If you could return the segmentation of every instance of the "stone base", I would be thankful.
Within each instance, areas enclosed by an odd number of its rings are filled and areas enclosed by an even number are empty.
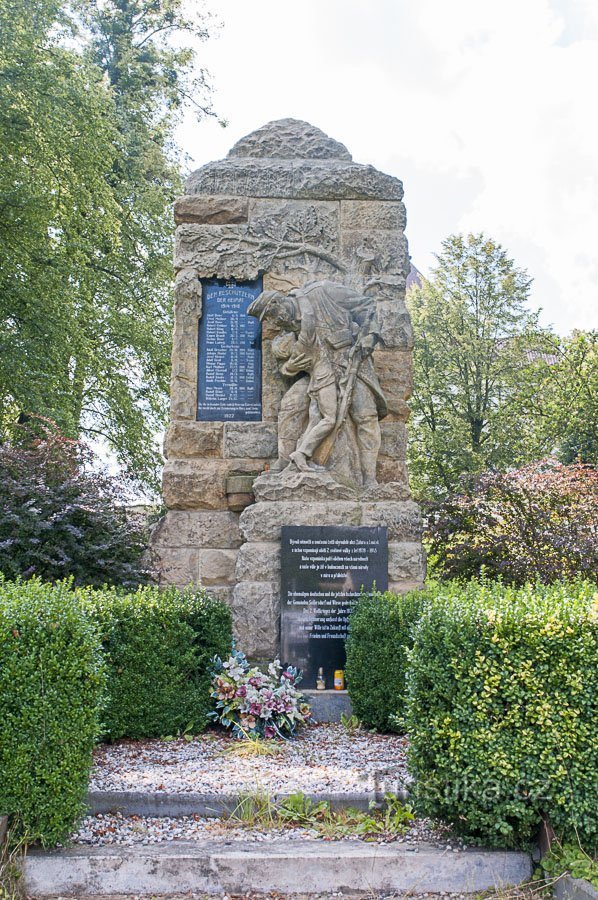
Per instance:
[[[279,650],[280,592],[280,538],[282,525],[386,526],[388,530],[389,589],[398,594],[421,587],[425,577],[425,558],[421,542],[422,523],[418,504],[408,499],[371,499],[371,493],[349,495],[350,489],[331,480],[330,491],[336,486],[344,495],[344,499],[312,499],[317,485],[312,473],[298,473],[292,477],[296,488],[291,490],[287,481],[285,494],[278,494],[283,476],[262,476],[253,484],[257,502],[244,510],[239,519],[239,527],[245,542],[238,553],[232,603],[236,634],[240,645],[250,657],[261,659],[277,655]],[[381,491],[391,486],[379,485]],[[263,499],[267,496],[281,499]]]
[[[340,722],[343,715],[349,717],[352,712],[351,702],[347,691],[327,690],[322,691],[310,689],[307,689],[302,691],[312,709],[313,719],[316,723],[325,722],[332,722],[336,723]]]

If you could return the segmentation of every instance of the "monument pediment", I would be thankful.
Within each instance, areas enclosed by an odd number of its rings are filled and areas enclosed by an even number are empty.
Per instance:
[[[238,141],[228,153],[228,158],[268,158],[334,160],[352,161],[352,156],[344,145],[325,134],[322,130],[304,121],[291,118],[286,118],[268,123]]]

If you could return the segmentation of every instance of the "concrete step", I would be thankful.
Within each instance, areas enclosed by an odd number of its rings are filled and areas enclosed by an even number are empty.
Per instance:
[[[86,802],[90,814],[120,813],[126,816],[134,815],[145,816],[163,816],[174,817],[194,815],[210,818],[217,818],[230,815],[240,804],[242,797],[238,794],[211,794],[187,792],[96,791],[90,791],[87,796]],[[384,792],[363,791],[361,792],[329,792],[309,793],[304,795],[314,802],[327,801],[333,810],[352,808],[368,812],[372,804],[381,804],[384,800]],[[291,794],[285,793],[272,794],[272,800],[279,803],[288,798]],[[394,792],[403,801],[408,800],[408,790]]]
[[[274,840],[263,843],[218,839],[207,841],[183,841],[147,846],[75,847],[58,851],[30,851],[23,865],[23,890],[26,895],[41,897],[52,895],[69,896],[134,894],[138,896],[198,892],[209,894],[244,894],[248,892],[317,893],[341,891],[345,894],[408,892],[414,894],[450,892],[474,893],[516,885],[531,877],[532,867],[530,856],[522,852],[468,850],[457,853],[421,843],[416,852],[394,844],[371,844],[358,841]]]

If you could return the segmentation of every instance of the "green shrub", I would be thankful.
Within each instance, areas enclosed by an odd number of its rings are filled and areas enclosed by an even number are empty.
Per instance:
[[[68,584],[46,585],[35,579],[25,583],[4,581],[0,575],[0,814],[9,814],[13,821],[13,836],[26,836],[28,840],[40,840],[46,847],[66,838],[82,811],[92,759],[92,749],[99,730],[98,709],[105,683],[99,637]]]
[[[598,658],[596,586],[586,581],[506,588],[499,582],[474,581],[464,584],[453,582],[438,587],[415,629],[415,641],[409,657],[407,722],[410,736],[410,769],[416,780],[415,800],[420,812],[450,821],[460,831],[493,844],[509,846],[530,840],[545,814],[562,837],[575,832],[591,846],[596,834],[598,751],[595,729],[598,718]]]
[[[349,636],[346,643],[347,655],[346,669],[347,685],[354,713],[368,727],[383,731],[399,727],[404,714],[405,696],[405,679],[407,664],[407,651],[412,643],[412,627],[419,618],[426,598],[426,592],[416,591],[403,596],[397,596],[387,593],[361,597],[351,616]]]
[[[92,616],[98,621],[108,665],[107,705],[104,711],[105,736],[111,741],[122,737],[137,738],[175,734],[191,726],[196,733],[204,729],[210,705],[210,670],[213,657],[227,655],[231,646],[231,616],[228,607],[199,590],[160,589],[153,587],[141,587],[137,592],[125,594],[114,589],[81,591]]]

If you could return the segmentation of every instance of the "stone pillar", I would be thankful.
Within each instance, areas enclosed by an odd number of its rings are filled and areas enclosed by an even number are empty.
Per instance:
[[[152,544],[161,584],[199,583],[231,604],[241,648],[256,658],[272,657],[277,652],[280,578],[280,527],[285,524],[386,525],[389,531],[389,588],[401,592],[422,584],[425,572],[419,509],[410,498],[406,465],[406,422],[412,383],[412,331],[405,303],[405,282],[409,268],[401,181],[353,160],[345,147],[308,123],[287,119],[270,123],[237,142],[226,159],[203,166],[188,178],[185,195],[175,203],[176,239],[175,319],[172,363],[171,422],[165,439],[164,501],[169,511],[154,531]],[[198,323],[202,310],[202,279],[213,278],[250,281],[262,275],[264,290],[288,291],[314,280],[327,280],[353,288],[374,300],[382,338],[372,358],[389,409],[381,424],[382,441],[377,466],[378,486],[365,492],[356,485],[299,477],[282,482],[270,475],[254,479],[277,459],[277,423],[281,400],[290,383],[280,373],[271,348],[272,334],[263,333],[262,422],[209,422],[196,420]]]

